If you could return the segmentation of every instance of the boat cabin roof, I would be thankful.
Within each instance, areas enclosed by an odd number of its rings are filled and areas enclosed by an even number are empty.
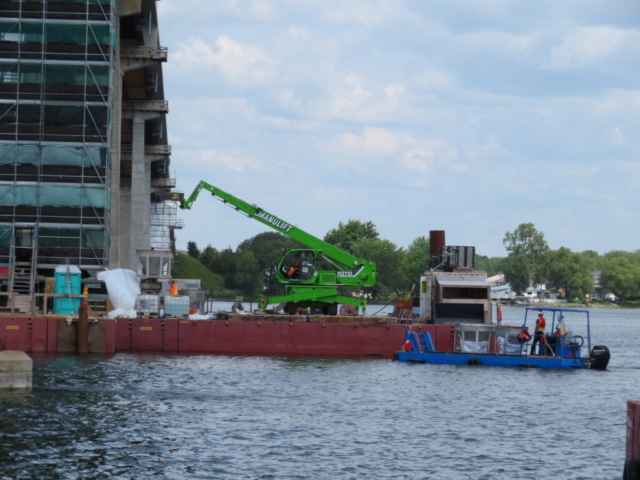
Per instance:
[[[549,326],[553,329],[558,318],[561,316],[565,319],[565,314],[583,314],[586,316],[585,321],[588,332],[590,329],[590,313],[588,310],[564,308],[534,307],[526,307],[524,322],[522,326],[523,328],[527,326],[527,320],[529,316],[534,317],[534,323],[539,311],[551,314],[544,317],[547,321],[552,323]],[[572,316],[570,320],[575,320],[581,316]]]

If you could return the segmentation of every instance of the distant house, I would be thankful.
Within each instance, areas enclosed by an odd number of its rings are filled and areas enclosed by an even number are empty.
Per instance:
[[[600,301],[604,299],[604,295],[602,291],[602,288],[600,284],[601,271],[594,271],[590,273],[592,273],[593,283],[593,291],[591,295],[591,299],[595,300]]]
[[[523,295],[519,297],[523,300],[536,301],[543,300],[557,300],[559,294],[555,293],[548,293],[545,284],[540,284],[535,286],[527,288]],[[507,284],[491,287],[491,298],[495,300],[512,300],[516,299],[516,293],[508,283]]]
[[[501,273],[487,278],[487,283],[493,287],[494,286],[501,286],[506,284],[505,275]]]
[[[514,299],[516,295],[515,293],[509,284],[503,284],[505,285],[494,286],[490,288],[491,299],[496,300],[510,300]],[[488,281],[491,279],[487,279]]]
[[[590,297],[593,300],[600,301],[605,300],[612,301],[616,301],[616,296],[609,292],[604,292],[601,285],[600,286],[601,271],[592,271],[593,285],[593,291]]]
[[[545,286],[543,285],[539,285],[536,287],[529,287],[524,293],[525,297],[532,298],[543,299],[545,296],[546,291],[547,291]]]

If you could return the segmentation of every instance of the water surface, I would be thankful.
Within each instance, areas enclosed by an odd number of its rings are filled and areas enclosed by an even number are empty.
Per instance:
[[[608,371],[554,371],[457,366],[411,365],[376,359],[359,360],[306,358],[151,355],[34,356],[34,389],[29,393],[0,393],[0,478],[5,479],[185,479],[540,479],[621,479],[624,456],[627,399],[640,399],[640,363],[637,340],[640,336],[640,313],[636,310],[592,310],[593,333],[597,343],[608,345],[613,355]],[[520,324],[524,309],[504,308],[505,323]]]

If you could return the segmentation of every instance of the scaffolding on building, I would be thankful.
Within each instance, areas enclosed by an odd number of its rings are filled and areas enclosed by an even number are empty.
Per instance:
[[[115,16],[110,0],[62,1],[52,2],[45,0],[37,2],[0,1],[0,277],[3,292],[29,294],[38,290],[38,274],[67,262],[86,270],[95,270],[107,267],[109,259],[112,127],[116,30]]]
[[[151,227],[150,240],[152,248],[160,250],[172,250],[171,237],[171,229],[181,229],[184,225],[183,220],[177,218],[177,202],[169,200],[159,202],[155,202],[151,204]]]

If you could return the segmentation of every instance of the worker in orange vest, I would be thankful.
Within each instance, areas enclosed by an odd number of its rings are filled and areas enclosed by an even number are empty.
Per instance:
[[[539,343],[538,354],[543,355],[545,351],[545,341],[544,337],[546,325],[546,321],[543,315],[543,311],[539,311],[538,317],[536,321],[533,340],[531,348],[530,355],[534,355],[535,353],[536,344]]]
[[[528,331],[528,327],[525,326],[518,336],[518,339],[519,343],[526,343],[532,338]]]
[[[173,279],[174,278],[170,278],[168,282],[169,286],[169,290],[168,292],[170,296],[178,296],[178,287],[175,283]]]
[[[299,278],[300,262],[300,254],[299,252],[295,254],[294,262],[293,263],[290,267],[287,272],[287,274],[289,278],[293,278],[295,274],[296,278]]]

